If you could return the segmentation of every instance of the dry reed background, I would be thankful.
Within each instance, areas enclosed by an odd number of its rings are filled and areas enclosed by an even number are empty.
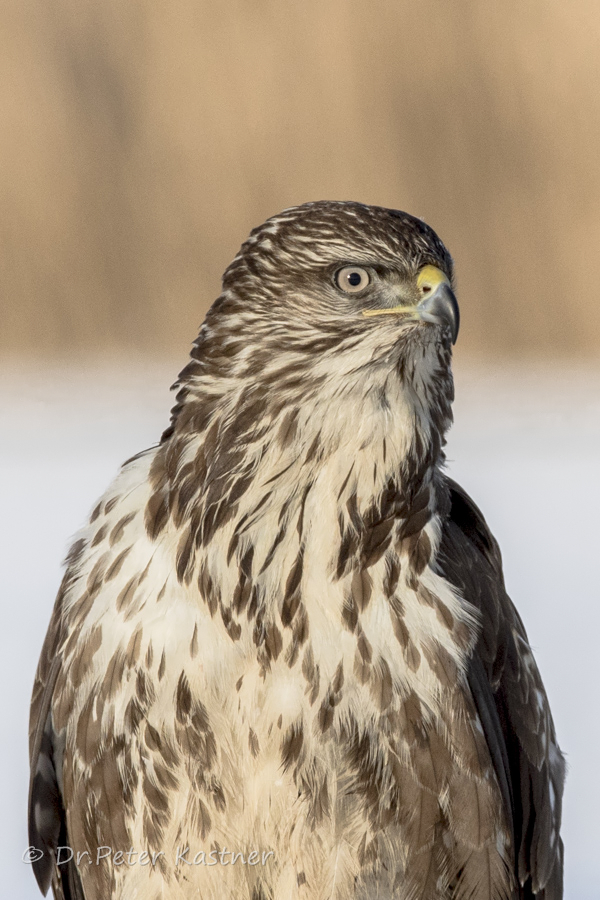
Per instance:
[[[438,230],[456,257],[464,322],[462,352],[553,356],[597,351],[600,347],[599,258],[600,14],[593,0],[503,0],[499,3],[462,0],[179,0],[170,4],[145,0],[4,0],[0,14],[0,350],[10,352],[183,351],[195,334],[205,308],[219,292],[220,274],[251,227],[287,205],[319,198],[354,199],[402,208],[424,217]]]

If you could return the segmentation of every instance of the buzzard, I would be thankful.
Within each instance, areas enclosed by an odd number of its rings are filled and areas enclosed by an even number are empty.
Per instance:
[[[72,545],[37,672],[31,709],[30,841],[40,857],[34,866],[39,886],[62,900],[245,900],[289,900],[557,900],[562,897],[561,799],[565,768],[544,689],[521,620],[505,591],[499,549],[474,501],[444,473],[444,442],[452,417],[451,349],[460,325],[450,255],[430,226],[403,212],[348,202],[315,202],[286,210],[254,230],[224,275],[222,293],[209,311],[180,380],[171,422],[158,444],[126,462]]]

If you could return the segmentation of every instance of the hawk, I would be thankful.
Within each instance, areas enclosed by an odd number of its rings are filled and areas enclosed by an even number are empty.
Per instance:
[[[39,886],[62,900],[218,900],[534,900],[562,898],[561,799],[565,768],[542,682],[521,620],[505,591],[499,548],[476,505],[444,472],[444,439],[452,420],[451,350],[460,324],[450,255],[430,226],[406,213],[350,202],[314,202],[286,210],[254,230],[224,274],[222,293],[209,311],[179,381],[171,422],[158,444],[126,462],[72,545],[37,672],[31,710],[30,841],[43,855],[34,865]]]

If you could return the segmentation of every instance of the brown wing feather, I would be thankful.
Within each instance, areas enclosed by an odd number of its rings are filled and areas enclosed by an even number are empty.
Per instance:
[[[51,706],[54,690],[61,665],[61,646],[63,642],[62,613],[63,598],[70,582],[71,575],[68,569],[58,594],[36,672],[30,711],[29,745],[30,759],[29,814],[29,845],[43,851],[43,856],[32,865],[39,888],[45,896],[51,885],[55,900],[85,900],[78,873],[73,863],[56,866],[56,850],[58,846],[69,847],[65,813],[59,787],[55,762],[56,736],[52,723]],[[74,546],[66,562],[72,563],[79,549]]]
[[[559,835],[565,763],[558,746],[547,697],[522,622],[505,589],[500,551],[480,511],[467,494],[453,480],[447,479],[451,508],[443,529],[439,558],[441,572],[481,614],[482,629],[470,665],[469,682],[513,829],[516,852],[515,868],[519,887],[519,900],[560,900],[562,896],[562,842]]]

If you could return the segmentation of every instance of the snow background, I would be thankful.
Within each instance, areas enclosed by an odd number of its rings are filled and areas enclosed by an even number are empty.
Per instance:
[[[600,722],[597,698],[600,618],[598,580],[600,485],[600,368],[561,364],[551,367],[509,364],[503,366],[457,365],[455,419],[447,449],[450,474],[465,486],[483,511],[502,548],[508,589],[524,619],[551,701],[559,737],[569,763],[563,830],[566,849],[566,900],[598,900],[597,857],[600,851],[600,780],[598,773]],[[34,672],[61,575],[61,564],[71,539],[125,458],[156,441],[167,422],[172,396],[167,389],[186,360],[152,362],[114,360],[93,366],[48,366],[37,361],[6,363],[0,373],[0,562],[3,628],[0,638],[0,683],[4,687],[0,759],[2,811],[0,818],[0,867],[4,896],[17,900],[32,900],[40,896],[31,871],[20,859],[28,844],[26,831],[28,707]]]

